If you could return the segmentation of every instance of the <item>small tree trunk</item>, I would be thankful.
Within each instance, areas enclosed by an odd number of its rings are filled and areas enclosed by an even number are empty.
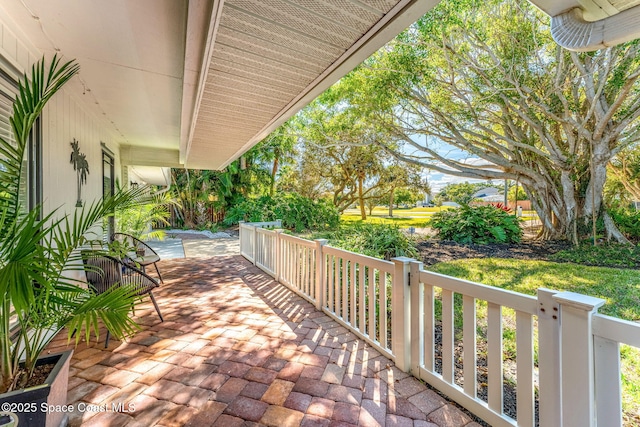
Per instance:
[[[361,175],[359,178],[358,176],[358,196],[361,214],[361,218],[363,221],[366,220],[367,216],[365,208],[364,198],[363,191],[363,183],[364,179]]]
[[[390,192],[389,199],[389,217],[393,217],[393,212],[394,196],[395,188],[392,188]]]
[[[274,159],[273,165],[271,173],[271,178],[270,189],[269,193],[271,197],[273,197],[275,193],[275,180],[279,165],[279,157],[276,156]]]

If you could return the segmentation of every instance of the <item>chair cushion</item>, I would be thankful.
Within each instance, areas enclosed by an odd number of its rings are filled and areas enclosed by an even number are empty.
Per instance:
[[[149,255],[140,256],[136,256],[133,260],[139,264],[144,266],[152,264],[156,262],[160,261],[160,257],[157,255],[153,254],[149,254]]]

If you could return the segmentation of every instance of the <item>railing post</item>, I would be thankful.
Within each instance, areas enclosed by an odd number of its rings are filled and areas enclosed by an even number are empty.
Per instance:
[[[253,264],[256,265],[256,257],[257,237],[257,231],[258,227],[257,226],[253,226],[252,235],[252,244],[251,253],[253,261]]]
[[[560,355],[561,359],[562,417],[562,427],[596,427],[595,407],[594,344],[592,326],[592,315],[597,313],[597,309],[606,302],[602,299],[570,292],[563,292],[553,295],[553,299],[560,305],[561,345]]]
[[[560,318],[559,305],[552,297],[558,292],[541,288],[537,292],[539,305],[538,310],[539,351],[538,355],[539,377],[539,422],[541,426],[562,426],[562,401],[560,343]]]
[[[316,259],[315,257],[316,267],[315,287],[315,291],[316,309],[321,310],[324,305],[325,292],[324,285],[325,265],[324,261],[323,246],[327,244],[329,240],[323,239],[316,239],[315,242],[316,246],[315,249]]]
[[[274,274],[274,278],[276,282],[280,282],[281,260],[281,245],[280,236],[284,230],[282,229],[274,229],[275,235],[275,247]]]
[[[413,260],[410,264],[410,279],[409,284],[410,288],[411,310],[410,308],[411,336],[410,346],[411,350],[411,370],[415,377],[418,375],[419,367],[423,362],[424,358],[424,338],[425,334],[424,329],[424,287],[420,282],[420,272],[423,268],[423,263]]]
[[[394,262],[395,266],[392,284],[392,351],[395,356],[395,365],[401,370],[405,372],[410,372],[411,365],[411,293],[409,280],[410,264],[414,259],[406,257],[397,257],[390,260]]]

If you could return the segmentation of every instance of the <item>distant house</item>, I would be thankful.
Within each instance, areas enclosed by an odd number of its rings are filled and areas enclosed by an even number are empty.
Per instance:
[[[484,198],[484,197],[500,195],[500,190],[494,187],[487,187],[479,190],[474,193],[473,197],[476,198]]]

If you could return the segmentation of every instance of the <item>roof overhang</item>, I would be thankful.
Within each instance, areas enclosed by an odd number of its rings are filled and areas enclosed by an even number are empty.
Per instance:
[[[185,66],[185,91],[194,98],[183,97],[183,126],[189,122],[191,127],[182,129],[180,160],[190,169],[222,169],[257,143],[347,73],[436,5],[439,0],[346,0],[338,3],[330,0],[306,1],[262,0],[215,0],[211,5],[205,46],[190,45],[187,37],[187,60]],[[189,12],[187,28],[202,28],[202,14]],[[196,55],[192,52],[202,52],[195,92],[191,86],[196,72],[192,68]],[[200,10],[207,10],[206,2],[192,2]]]
[[[170,186],[172,181],[171,176],[171,171],[169,167],[161,167],[139,166],[131,166],[129,169],[129,178],[131,182],[135,182],[139,184],[148,184],[166,187]]]

